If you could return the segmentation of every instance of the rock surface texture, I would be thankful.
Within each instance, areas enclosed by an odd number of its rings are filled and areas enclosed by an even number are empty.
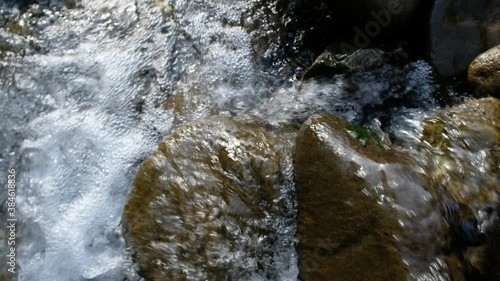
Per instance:
[[[428,157],[430,168],[435,179],[445,185],[449,192],[456,198],[477,209],[487,202],[496,198],[496,193],[500,192],[499,166],[500,162],[500,155],[498,151],[500,144],[500,100],[493,98],[472,100],[443,112],[439,113],[434,117],[426,120],[426,125],[423,131],[422,140],[438,150],[430,150]]]
[[[460,219],[459,225],[452,223],[457,219],[448,220],[452,236],[451,249],[455,263],[448,259],[448,267],[453,280],[500,280],[499,256],[491,253],[498,251],[500,232],[498,216],[498,206],[500,199],[500,100],[493,98],[486,98],[477,100],[471,100],[438,114],[434,117],[426,120],[422,138],[423,142],[430,145],[433,149],[426,149],[421,153],[426,159],[428,176],[440,183],[443,195],[456,201],[456,205],[460,211],[456,217]],[[474,215],[479,218],[478,223]],[[480,238],[478,234],[485,236]]]
[[[291,159],[286,134],[272,133],[263,124],[248,118],[233,119],[222,117],[215,117],[189,124],[175,131],[160,144],[158,150],[142,164],[136,176],[131,194],[125,207],[123,219],[126,239],[131,248],[133,260],[137,263],[140,274],[149,280],[251,280],[264,276],[276,281],[276,267],[288,267],[291,263],[287,249],[293,248],[293,199],[289,195],[291,188]]]
[[[496,46],[475,58],[469,67],[468,72],[468,80],[474,88],[476,96],[493,96],[500,99],[500,45]]]

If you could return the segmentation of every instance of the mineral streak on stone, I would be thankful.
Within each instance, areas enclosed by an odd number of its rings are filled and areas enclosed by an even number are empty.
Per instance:
[[[162,142],[157,149],[139,168],[123,217],[126,240],[131,248],[132,256],[142,276],[149,280],[255,280],[285,280],[297,275],[294,265],[293,242],[295,229],[294,224],[294,205],[290,149],[292,139],[284,129],[270,130],[265,124],[248,117],[231,118],[225,117],[214,117],[189,124],[175,131]],[[278,268],[290,268],[291,276],[277,276]]]

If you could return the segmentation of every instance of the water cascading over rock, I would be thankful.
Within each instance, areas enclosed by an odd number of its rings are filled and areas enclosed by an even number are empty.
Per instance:
[[[475,219],[462,221],[458,226],[459,230],[452,238],[454,259],[458,259],[461,264],[457,266],[450,265],[450,270],[455,281],[468,275],[472,278],[487,278],[484,280],[497,280],[500,274],[498,258],[492,255],[492,251],[498,250],[499,236],[497,206],[500,201],[500,101],[494,98],[471,100],[439,113],[434,117],[426,120],[422,136],[423,147],[420,152],[423,157],[428,175],[443,187],[441,191],[461,205],[471,210],[473,214],[481,214],[485,209],[489,209],[489,217],[478,223],[484,226],[481,230],[485,236],[482,247],[468,247],[471,242],[475,242],[478,230],[474,224]],[[462,217],[464,209],[460,210]],[[451,224],[450,228],[457,227]]]
[[[305,122],[297,139],[295,161],[296,186],[298,201],[298,247],[300,275],[303,280],[394,280],[418,280],[431,278],[444,278],[454,280],[475,280],[497,276],[498,259],[492,254],[498,247],[498,223],[497,207],[500,191],[498,149],[500,126],[498,100],[490,98],[481,100],[473,100],[439,113],[423,122],[424,128],[420,146],[409,149],[384,146],[374,133],[363,132],[366,128],[350,125],[340,118],[327,115],[315,115]],[[478,219],[481,212],[487,212],[487,219]],[[367,136],[374,136],[370,143],[366,141]],[[361,135],[365,140],[357,140]]]
[[[304,280],[406,280],[407,269],[403,262],[394,236],[400,233],[395,213],[385,209],[377,203],[377,198],[366,196],[374,191],[365,177],[375,178],[382,184],[379,188],[383,189],[383,183],[387,184],[383,168],[388,161],[396,165],[405,163],[405,159],[393,151],[383,155],[383,150],[376,145],[366,148],[347,131],[347,123],[340,118],[326,115],[314,115],[305,122],[298,136],[294,161],[299,212],[298,217],[298,230],[299,240],[298,244],[300,277]]]
[[[292,139],[286,129],[268,129],[265,124],[248,117],[213,117],[186,125],[175,131],[160,144],[157,151],[145,161],[138,170],[130,196],[123,213],[125,235],[140,273],[149,280],[256,280],[289,280],[296,276],[293,247],[295,201],[293,194],[292,171],[290,151]]]

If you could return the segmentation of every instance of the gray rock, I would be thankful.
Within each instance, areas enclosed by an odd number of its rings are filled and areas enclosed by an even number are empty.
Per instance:
[[[444,76],[454,76],[462,74],[466,72],[469,65],[476,56],[500,43],[500,22],[498,17],[500,13],[500,1],[488,0],[436,0],[433,9],[430,23],[431,41],[431,60],[437,69],[438,73]]]

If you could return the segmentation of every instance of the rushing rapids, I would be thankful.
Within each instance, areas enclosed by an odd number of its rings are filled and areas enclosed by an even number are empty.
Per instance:
[[[163,280],[317,280],[500,280],[498,253],[500,242],[498,203],[500,199],[500,103],[495,98],[465,100],[450,88],[443,97],[431,64],[410,55],[406,47],[397,43],[340,54],[332,48],[315,55],[300,42],[309,35],[283,7],[285,1],[166,0],[150,1],[118,0],[0,1],[0,182],[3,186],[10,168],[17,170],[16,214],[18,218],[15,278],[7,270],[6,189],[0,189],[0,280],[4,281]]]

